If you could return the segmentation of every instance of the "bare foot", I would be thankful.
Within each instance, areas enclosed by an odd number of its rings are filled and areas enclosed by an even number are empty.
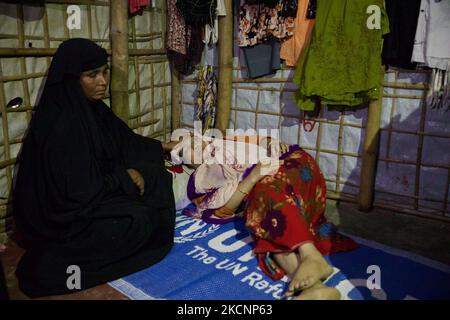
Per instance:
[[[340,292],[336,289],[334,288],[328,287],[320,282],[317,282],[316,284],[309,288],[302,291],[302,293],[294,298],[296,300],[339,300],[341,296]]]
[[[305,256],[301,262],[297,270],[293,276],[288,289],[285,296],[291,296],[297,291],[304,290],[311,287],[320,281],[325,279],[332,274],[333,270],[327,262],[320,253]]]

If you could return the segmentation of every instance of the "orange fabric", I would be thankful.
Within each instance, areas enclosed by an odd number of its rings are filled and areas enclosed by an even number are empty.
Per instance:
[[[197,198],[193,199],[192,198],[192,202],[197,206],[201,203],[206,196],[207,195],[203,195]]]
[[[235,211],[231,209],[226,206],[222,206],[224,207],[219,208],[214,211],[214,216],[218,217],[219,218],[225,218],[232,217],[235,213]]]
[[[304,48],[307,44],[313,28],[315,20],[310,19],[306,19],[307,8],[309,1],[307,0],[299,0],[298,3],[297,15],[295,19],[294,26],[294,35],[282,42],[281,45],[280,58],[285,60],[286,65],[292,67],[296,66],[299,57]]]

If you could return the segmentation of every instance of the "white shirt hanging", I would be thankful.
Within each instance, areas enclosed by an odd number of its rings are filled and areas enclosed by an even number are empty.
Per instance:
[[[432,68],[438,68],[442,70],[446,70],[450,56],[450,0],[422,0],[421,5],[412,57],[412,61],[422,63]]]
[[[203,42],[208,45],[216,44],[218,41],[218,17],[221,16],[226,16],[226,9],[225,5],[224,0],[217,0],[216,15],[215,19],[213,23],[213,27],[212,28],[210,24],[205,24],[205,30]]]

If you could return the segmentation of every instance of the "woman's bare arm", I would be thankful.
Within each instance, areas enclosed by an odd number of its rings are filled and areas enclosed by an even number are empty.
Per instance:
[[[236,190],[228,201],[225,205],[229,210],[235,211],[239,206],[242,201],[245,197],[252,189],[257,182],[261,179],[267,175],[272,175],[276,173],[280,164],[280,163],[273,162],[269,164],[262,164],[260,161],[253,169],[250,173],[244,180],[240,182]]]

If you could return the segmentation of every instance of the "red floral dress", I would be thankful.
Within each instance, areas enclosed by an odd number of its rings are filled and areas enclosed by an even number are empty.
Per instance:
[[[200,218],[209,223],[225,223],[241,218],[238,214],[242,208],[246,226],[252,235],[255,243],[254,252],[257,257],[259,266],[263,272],[273,279],[278,280],[286,274],[271,257],[271,253],[292,252],[304,243],[313,243],[321,253],[325,255],[330,253],[355,249],[359,246],[352,240],[338,233],[334,225],[326,221],[324,214],[326,207],[326,190],[325,181],[319,167],[314,159],[297,145],[289,146],[289,151],[285,153],[279,158],[285,161],[274,176],[266,176],[257,183],[235,212],[224,206],[214,206],[209,209],[201,210],[214,196],[218,189],[214,188],[209,192],[200,194],[196,192],[195,183],[196,175],[192,173],[188,185],[188,194],[192,204],[184,209],[182,213],[196,218]],[[250,166],[242,178],[243,178],[252,170]]]
[[[313,243],[320,252],[325,255],[333,252],[350,250],[359,247],[354,241],[337,233],[335,226],[325,220],[324,214],[326,206],[326,190],[325,181],[319,167],[315,161],[308,153],[296,146],[291,146],[290,151],[282,156],[284,163],[274,176],[266,176],[256,184],[248,196],[244,210],[245,225],[254,237],[255,243],[254,251],[257,257],[260,268],[269,276],[274,279],[281,279],[285,273],[270,257],[270,253],[281,252],[292,252],[303,244],[308,242]]]

